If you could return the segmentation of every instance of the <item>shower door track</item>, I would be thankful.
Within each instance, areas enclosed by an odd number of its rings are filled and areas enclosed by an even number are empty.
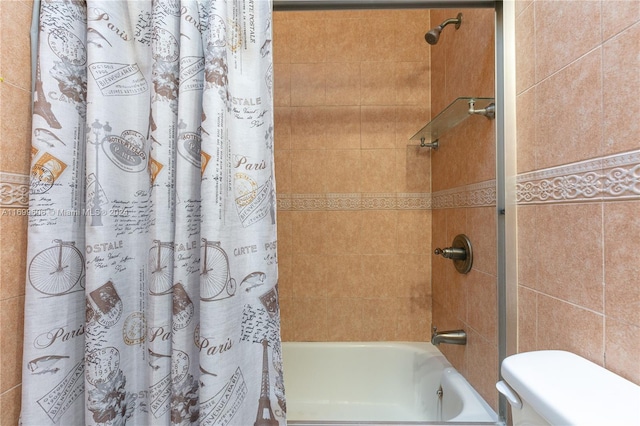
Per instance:
[[[273,0],[273,11],[280,11],[328,10],[361,9],[399,9],[422,8],[426,9],[453,8],[494,8],[496,2],[487,0]]]

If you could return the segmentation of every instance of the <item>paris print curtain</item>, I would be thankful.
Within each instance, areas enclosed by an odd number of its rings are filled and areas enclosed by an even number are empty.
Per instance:
[[[38,54],[34,102],[24,343],[22,425],[285,425],[285,405],[281,361],[277,280],[275,189],[273,170],[273,123],[271,25],[271,1],[261,0],[207,0],[99,1],[43,0],[40,9]]]

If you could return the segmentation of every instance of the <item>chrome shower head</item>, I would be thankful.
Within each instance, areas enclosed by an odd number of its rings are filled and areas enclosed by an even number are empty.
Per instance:
[[[425,39],[428,44],[434,45],[438,42],[442,29],[446,26],[450,24],[455,24],[456,31],[460,27],[462,20],[462,13],[458,13],[457,17],[448,19],[441,23],[441,24],[430,30],[425,34]]]

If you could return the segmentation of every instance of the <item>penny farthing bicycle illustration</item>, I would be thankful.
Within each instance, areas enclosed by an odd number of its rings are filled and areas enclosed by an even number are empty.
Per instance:
[[[37,291],[50,296],[55,296],[64,294],[69,292],[81,281],[84,271],[84,259],[81,253],[75,246],[75,241],[63,241],[55,238],[52,242],[57,245],[45,249],[35,255],[29,264],[28,273],[30,283]],[[84,287],[81,282],[79,287]]]
[[[153,240],[155,245],[149,250],[149,268],[151,275],[149,285],[150,294],[159,295],[165,294],[171,291],[173,283],[173,259],[174,251],[172,242],[162,242],[159,240]]]
[[[201,247],[204,249],[201,274],[201,291],[200,295],[201,299],[205,301],[218,300],[233,296],[236,291],[236,280],[230,277],[229,264],[227,254],[220,246],[220,241],[212,241],[202,238],[203,243]]]

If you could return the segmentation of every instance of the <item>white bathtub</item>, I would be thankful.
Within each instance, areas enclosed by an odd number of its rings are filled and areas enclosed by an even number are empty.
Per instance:
[[[353,343],[349,342],[284,342],[282,348],[288,425],[355,424],[448,424],[464,423],[499,424],[497,415],[464,378],[448,362],[438,349],[429,343],[378,342]]]

